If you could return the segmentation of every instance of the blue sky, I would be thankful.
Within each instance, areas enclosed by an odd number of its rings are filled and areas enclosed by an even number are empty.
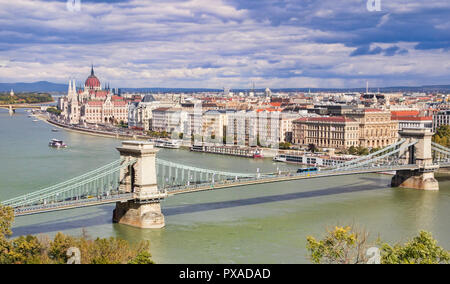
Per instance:
[[[96,73],[102,82],[121,87],[166,87],[249,88],[253,81],[259,88],[308,87],[364,87],[367,79],[371,86],[386,86],[440,84],[450,84],[450,0],[381,0],[381,11],[367,11],[367,0],[179,0],[81,1],[81,11],[69,11],[65,0],[54,1],[34,0],[0,0],[0,82],[32,82],[42,80],[63,83],[74,77],[80,83],[89,75],[91,63],[95,65]]]

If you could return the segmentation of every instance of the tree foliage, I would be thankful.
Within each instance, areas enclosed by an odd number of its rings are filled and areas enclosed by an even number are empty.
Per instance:
[[[279,144],[279,148],[282,149],[291,149],[289,148],[293,145],[291,143],[287,142],[280,142]]]
[[[318,151],[318,149],[316,145],[314,144],[309,144],[308,147],[308,151],[311,151],[309,152],[314,153]]]
[[[450,125],[441,125],[440,127],[436,129],[436,132],[434,136],[433,134],[432,141],[446,147],[450,147]]]
[[[14,214],[11,208],[0,205],[0,264],[63,264],[67,263],[69,257],[67,254],[69,248],[77,248],[80,250],[81,264],[152,264],[151,255],[149,251],[150,243],[146,241],[131,245],[127,241],[113,237],[106,239],[98,238],[94,240],[87,239],[85,236],[79,237],[68,236],[61,233],[56,234],[53,240],[45,236],[36,237],[34,236],[22,236],[12,240],[6,238],[12,234],[11,228],[14,218]]]
[[[11,97],[9,93],[0,93],[0,104],[11,104],[28,103],[26,104],[45,103],[52,102],[54,101],[51,95],[46,93],[24,93],[16,94],[12,96]]]
[[[345,227],[336,227],[332,230],[327,230],[327,233],[322,240],[317,240],[312,236],[307,237],[307,249],[312,262],[318,264],[350,264],[367,263],[368,257],[366,254],[368,248],[377,245],[381,247],[380,252],[380,257],[381,264],[438,264],[450,262],[450,252],[439,246],[430,233],[422,231],[410,241],[403,245],[399,244],[392,246],[378,240],[371,244],[368,242],[368,234],[363,231],[354,230],[351,226]]]
[[[0,239],[10,236],[12,233],[11,228],[14,221],[14,213],[13,209],[9,207],[3,206],[0,203]]]
[[[62,111],[57,109],[58,108],[52,107],[48,107],[46,111],[49,113],[57,115],[59,115],[63,112]]]
[[[410,241],[403,245],[397,244],[392,247],[386,243],[382,245],[382,263],[389,264],[436,264],[449,263],[450,259],[450,253],[437,245],[437,241],[433,239],[431,233],[422,231]]]
[[[366,232],[354,230],[350,227],[337,227],[332,230],[327,230],[326,236],[321,240],[317,240],[311,236],[307,236],[307,249],[310,254],[310,258],[313,263],[320,264],[356,264],[365,263],[367,260],[365,253],[367,246],[368,235]]]

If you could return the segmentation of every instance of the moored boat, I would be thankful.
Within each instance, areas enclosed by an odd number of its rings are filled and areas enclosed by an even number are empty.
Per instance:
[[[155,146],[161,148],[175,149],[179,149],[181,145],[179,141],[173,140],[156,140],[155,142]]]
[[[62,140],[56,139],[52,139],[49,143],[49,147],[58,148],[66,148],[67,146]]]
[[[253,158],[263,158],[261,151],[257,150],[256,150],[253,155]]]

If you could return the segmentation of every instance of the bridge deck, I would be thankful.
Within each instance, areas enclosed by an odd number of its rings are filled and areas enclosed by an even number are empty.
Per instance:
[[[247,180],[240,180],[236,182],[227,182],[212,184],[197,185],[176,189],[168,190],[168,196],[174,195],[190,193],[211,190],[220,189],[243,186],[270,183],[299,180],[306,179],[328,177],[349,175],[358,174],[373,173],[386,172],[400,170],[414,170],[419,168],[415,165],[404,165],[406,166],[384,167],[379,167],[373,168],[373,167],[362,169],[355,169],[344,171],[328,171],[305,174],[295,174],[279,176],[245,179]]]
[[[27,207],[19,208],[15,208],[15,215],[16,217],[36,214],[48,212],[67,210],[72,209],[86,207],[108,204],[110,203],[123,202],[133,199],[133,194],[124,194],[113,196],[101,198],[81,199],[83,200],[70,201],[59,203],[54,203],[50,204]]]
[[[211,183],[171,188],[166,190],[167,194],[163,194],[164,197],[160,194],[153,195],[154,199],[162,199],[166,196],[172,196],[180,194],[184,194],[212,190],[252,185],[299,180],[307,179],[349,175],[360,174],[386,172],[401,170],[415,170],[420,168],[416,165],[402,165],[400,166],[368,167],[355,169],[341,170],[338,171],[328,170],[320,172],[299,174],[295,173],[291,173],[283,175],[264,176],[260,178],[252,178],[242,179],[235,181],[225,181],[218,183]],[[40,205],[19,208],[15,208],[15,216],[24,216],[48,212],[65,210],[93,206],[119,202],[125,202],[137,198],[131,193],[99,198],[85,199]]]

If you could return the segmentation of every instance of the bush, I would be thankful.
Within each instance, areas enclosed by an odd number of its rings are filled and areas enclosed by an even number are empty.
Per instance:
[[[33,236],[22,236],[10,241],[5,237],[11,235],[11,225],[14,220],[13,209],[0,205],[0,264],[66,264],[68,260],[67,250],[72,247],[80,249],[81,264],[153,264],[149,250],[149,242],[141,242],[135,245],[131,245],[125,240],[114,238],[90,240],[85,237],[73,237],[58,233],[52,241],[47,237],[38,238]]]
[[[403,245],[397,244],[393,247],[386,243],[381,243],[379,240],[372,244],[367,243],[369,234],[362,231],[354,230],[351,226],[346,227],[336,227],[332,230],[327,230],[327,233],[322,240],[317,240],[311,236],[307,236],[307,249],[312,262],[318,264],[324,263],[331,264],[350,264],[367,263],[368,257],[366,254],[368,248],[378,244],[381,247],[380,252],[380,264],[448,264],[450,260],[450,252],[437,245],[437,241],[433,239],[432,235],[428,232],[422,231],[410,241]]]

